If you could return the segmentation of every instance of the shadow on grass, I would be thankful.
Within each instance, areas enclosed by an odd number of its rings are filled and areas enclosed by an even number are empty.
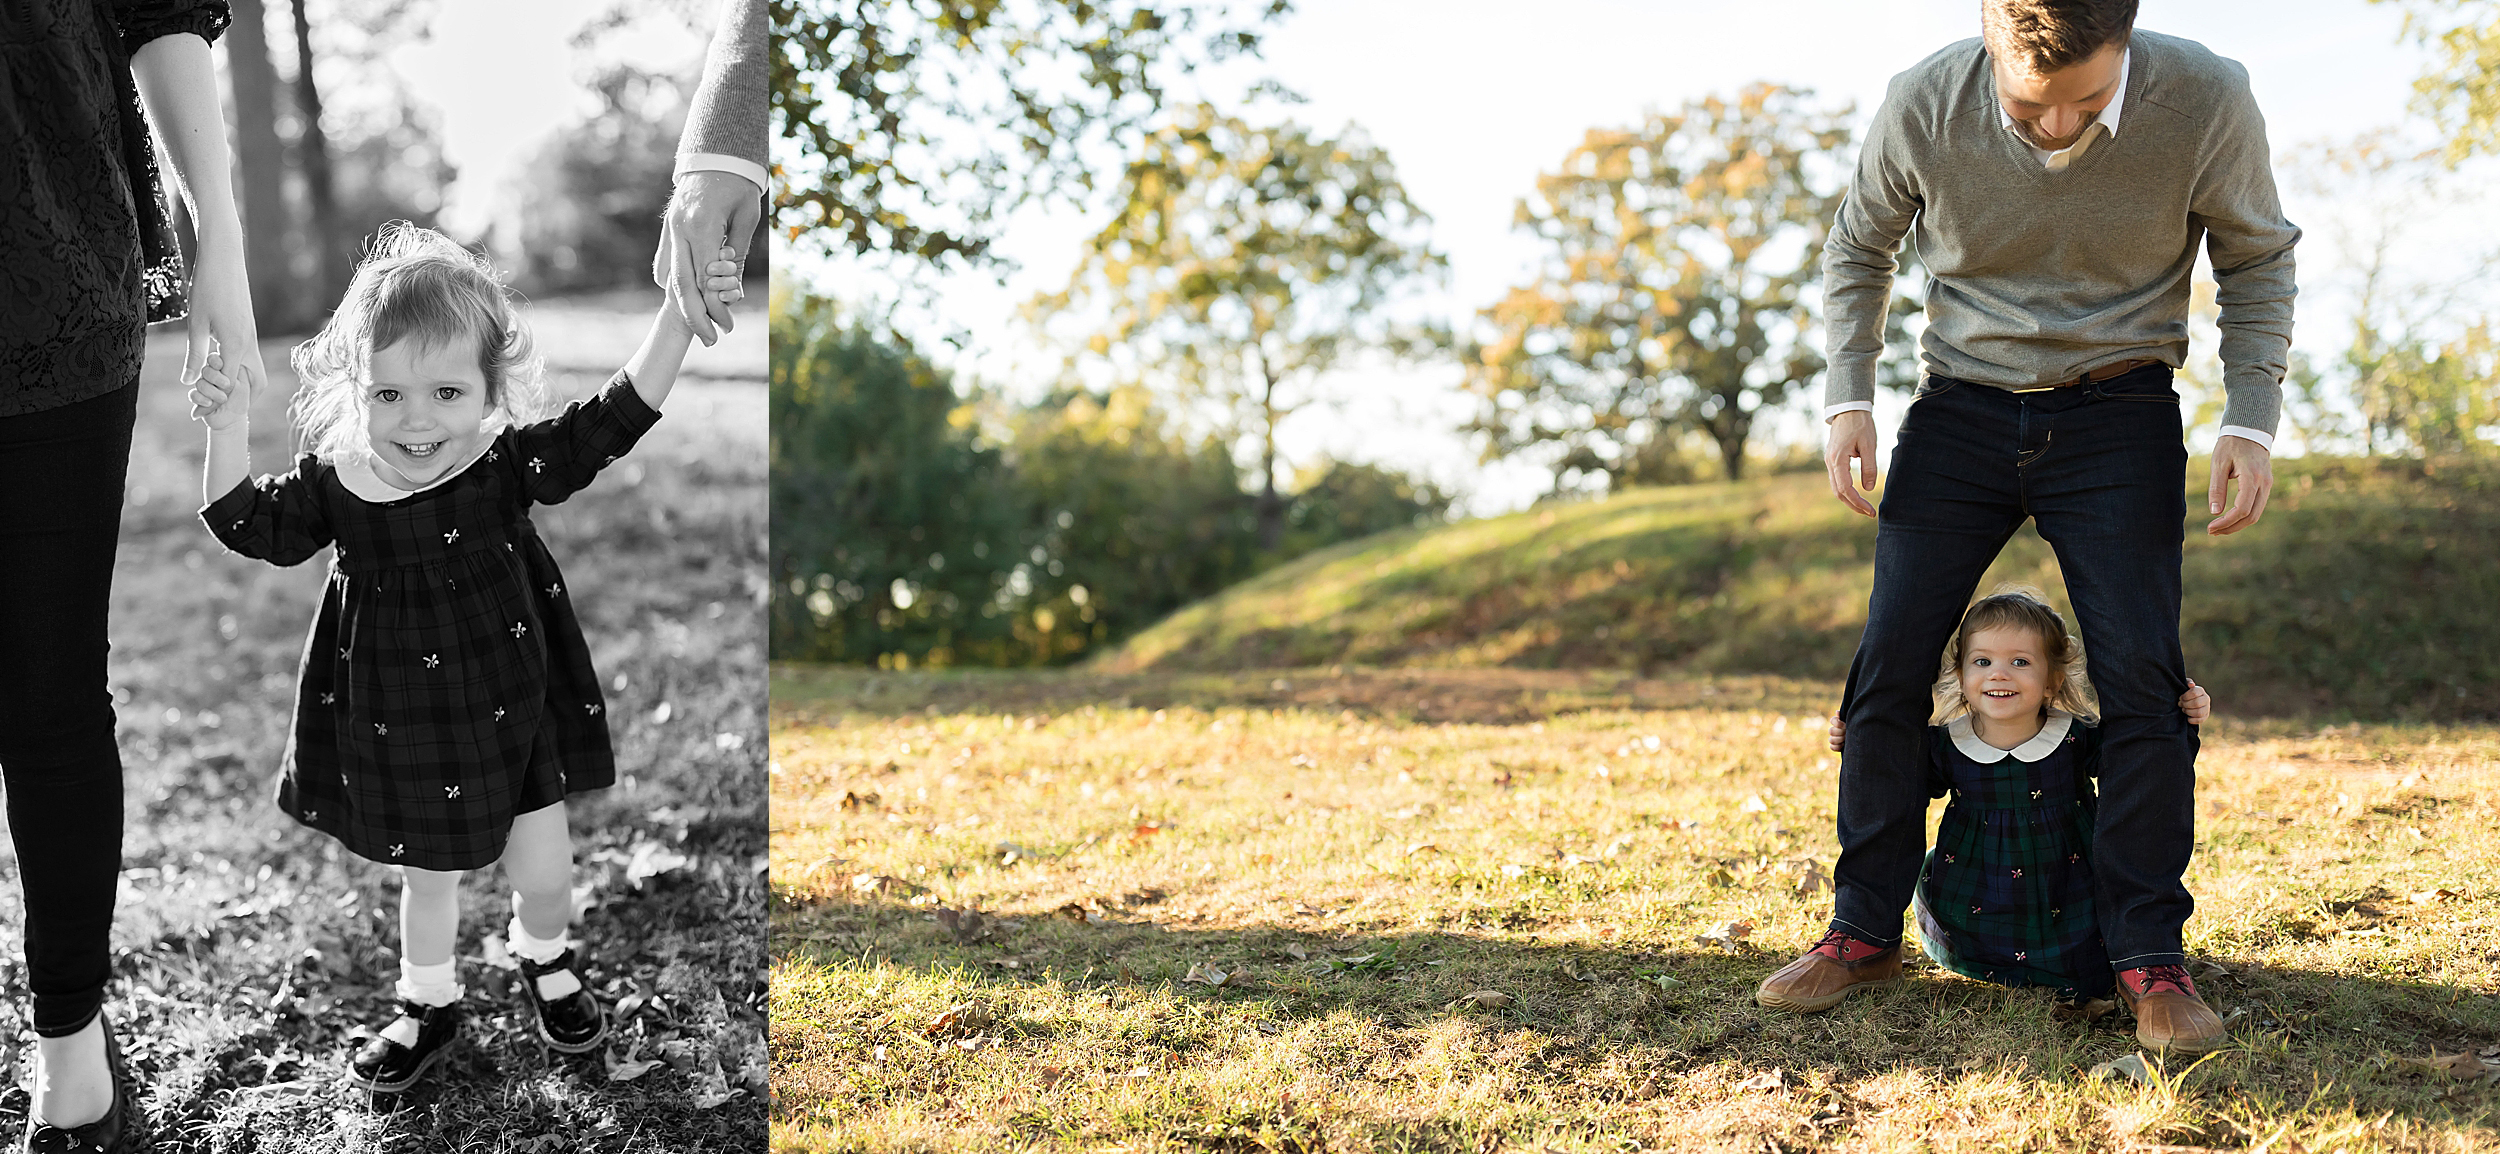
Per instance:
[[[1086,708],[1155,709],[1339,710],[1361,717],[1402,722],[1516,724],[1579,712],[1613,710],[1756,710],[1775,713],[1827,712],[1839,698],[1837,684],[1772,676],[1640,678],[1623,672],[1581,670],[1305,668],[1246,673],[1122,673],[1085,670],[956,670],[897,673],[850,667],[783,663],[772,667],[771,684],[777,726],[827,723],[846,714],[891,718],[922,714],[1004,714],[1069,711]]]
[[[853,1028],[776,1019],[776,1061],[800,1068],[826,1056],[947,1055],[949,1040],[975,1033],[1078,1065],[1067,1076],[1176,1071],[1239,1053],[1248,1040],[1318,1022],[1346,1034],[1336,1078],[1372,1077],[1362,1052],[1409,1058],[1455,1018],[1507,1039],[1484,1053],[1511,1064],[1519,1095],[1629,1102],[1660,1094],[1662,1083],[1707,1070],[1727,1082],[1780,1070],[1779,1092],[1820,1086],[1828,1128],[1860,1109],[1848,1087],[1911,1070],[1948,1084],[1963,1075],[2008,1075],[2020,1081],[2086,1083],[2092,1065],[2137,1051],[2132,1021],[2117,1013],[2087,1021],[2056,1005],[2045,990],[2006,990],[1917,963],[1900,986],[1859,994],[1826,1013],[1796,1016],[1755,1007],[1753,988],[1793,955],[1751,946],[1664,949],[1585,942],[1537,942],[1534,921],[1504,927],[1355,928],[1332,923],[1327,910],[1221,930],[1156,924],[1152,894],[1100,925],[1044,912],[1004,918],[909,904],[891,881],[896,900],[814,899],[776,887],[771,947],[778,965],[828,968],[854,1002],[875,1002],[885,982],[867,976],[895,968],[918,972],[991,1017],[977,1029],[929,1030],[944,1003],[853,1005]],[[2471,1050],[2500,1038],[2500,999],[2444,986],[2290,968],[2223,967],[2195,961],[2200,991],[2231,1020],[2232,1041],[2180,1085],[2179,1099],[2215,1107],[2201,1125],[2172,1130],[2173,1139],[2243,1147],[2256,1139],[2220,1118],[2243,1107],[2261,1118],[2325,1104],[2447,1125],[2490,1123],[2492,1090],[2421,1074],[2402,1060]],[[1142,1020],[1090,1021],[1072,1005],[1088,994],[1170,1003]],[[1444,1141],[1420,1130],[1405,1136],[1414,1149],[1484,1149],[1483,1138]],[[1191,980],[1194,968],[1241,974],[1219,987]],[[925,1091],[932,1073],[896,1083],[898,1097]],[[871,1083],[855,1083],[861,1109],[876,1105]],[[2176,1056],[2160,1064],[2176,1079],[2189,1062]],[[1484,989],[1503,996],[1474,1005],[1468,996]]]

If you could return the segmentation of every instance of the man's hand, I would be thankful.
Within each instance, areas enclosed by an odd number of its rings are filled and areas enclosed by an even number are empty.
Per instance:
[[[1854,410],[1838,414],[1830,421],[1826,455],[1827,474],[1835,497],[1858,513],[1874,518],[1877,510],[1851,485],[1850,462],[1855,458],[1863,488],[1871,493],[1879,478],[1876,461],[1877,439],[1871,412]]]
[[[704,291],[702,269],[721,248],[728,247],[742,270],[761,212],[761,191],[749,179],[732,172],[697,169],[679,179],[664,216],[664,234],[653,261],[654,280],[670,295],[689,329],[708,347],[718,339],[715,330],[730,331],[735,325],[727,306],[715,295]]]
[[[1845,744],[1845,725],[1840,714],[1836,713],[1831,717],[1827,740],[1828,748],[1834,752],[1842,752]]]
[[[2206,529],[2210,536],[2226,535],[2254,525],[2262,516],[2273,484],[2269,450],[2250,440],[2236,436],[2219,437],[2212,455],[2209,489],[2209,513],[2216,516]],[[2229,492],[2228,483],[2235,479],[2238,483],[2236,493]],[[2226,495],[2231,499],[2226,513],[2225,506]]]

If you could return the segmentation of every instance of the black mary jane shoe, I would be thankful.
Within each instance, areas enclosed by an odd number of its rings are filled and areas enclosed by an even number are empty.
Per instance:
[[[403,1000],[392,1026],[404,1018],[417,1025],[409,1044],[379,1034],[365,1043],[350,1060],[349,1084],[377,1093],[396,1094],[416,1084],[444,1055],[459,1033],[460,1009],[457,1002],[431,1007]]]
[[[516,956],[522,970],[524,990],[534,1010],[539,1035],[549,1047],[561,1053],[576,1055],[593,1051],[604,1041],[608,1031],[604,1011],[581,972],[573,949],[569,949],[544,966]],[[564,997],[553,999],[542,998],[538,985],[539,978],[558,973],[571,973],[579,987]]]
[[[128,1074],[117,1040],[107,1023],[104,1028],[106,1054],[113,1091],[111,1103],[103,1117],[83,1125],[65,1128],[30,1119],[22,1149],[27,1154],[118,1154],[125,1149],[126,1130],[124,1117],[129,1099],[126,1089]]]

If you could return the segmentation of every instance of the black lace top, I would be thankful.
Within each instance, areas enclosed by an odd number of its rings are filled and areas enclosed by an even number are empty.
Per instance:
[[[145,323],[184,315],[182,270],[129,60],[138,47],[160,36],[188,31],[213,42],[229,22],[228,0],[0,0],[0,316],[0,416],[21,415],[100,396],[132,383],[142,362]]]

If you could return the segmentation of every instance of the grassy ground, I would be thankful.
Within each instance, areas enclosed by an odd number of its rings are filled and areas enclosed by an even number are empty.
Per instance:
[[[2500,1149],[2491,1066],[2500,1065],[2500,845],[2493,831],[2500,729],[2232,720],[2232,700],[2205,734],[2188,945],[2198,983],[2232,1024],[2232,1045],[2201,1064],[2163,1063],[2150,1085],[2087,1072],[2136,1051],[2128,1021],[2060,1019],[2047,997],[1929,972],[1819,1016],[1778,1016],[1751,1005],[1754,984],[1813,940],[1829,911],[1833,759],[1820,746],[1832,685],[1766,678],[1649,680],[1556,672],[1307,670],[1229,675],[903,674],[788,668],[773,676],[772,765],[772,1148],[783,1151],[1091,1149],[1231,1151],[2028,1150],[2470,1151]]]
[[[1177,612],[1099,662],[1111,670],[1226,670],[1339,663],[1420,667],[1607,668],[1654,674],[1756,672],[1829,677],[1846,668],[1864,622],[1875,526],[1834,501],[1820,473],[1634,491],[1614,498],[1371,538],[1303,559]],[[2202,514],[2188,518],[2182,636],[2194,675],[2230,688],[2242,706],[2273,713],[2500,721],[2500,616],[2475,609],[2500,597],[2500,468],[2453,468],[2427,474],[2416,462],[2279,461],[2276,497],[2258,528],[2222,540],[2204,536]],[[2064,585],[2051,550],[2026,527],[1981,585],[2017,580],[2045,588],[2063,607]],[[2201,479],[2189,507],[2204,508]]]
[[[754,1149],[764,1129],[764,685],[759,603],[764,552],[762,341],[698,352],[652,435],[589,490],[536,518],[569,576],[609,695],[621,785],[573,807],[589,977],[613,1009],[618,1032],[603,1055],[564,1060],[535,1041],[514,975],[485,958],[508,915],[508,887],[490,870],[464,887],[461,954],[472,1019],[463,1045],[427,1084],[394,1099],[353,1092],[340,1083],[353,1028],[386,1022],[396,970],[396,884],[388,872],[279,817],[268,795],[288,724],[297,659],[325,575],[322,562],[282,570],[223,553],[197,522],[200,438],[175,385],[179,335],[152,341],[115,586],[113,676],[126,772],[127,842],[109,1014],[127,1044],[158,1151],[669,1151]],[[542,305],[536,325],[564,391],[587,392],[628,353],[640,328],[611,300]],[[0,1019],[17,1039],[0,1093],[0,1135],[13,1140],[26,1105],[27,988],[17,960],[21,916],[14,877],[0,882]],[[256,466],[286,468],[284,343],[263,349],[278,386],[255,405]]]

